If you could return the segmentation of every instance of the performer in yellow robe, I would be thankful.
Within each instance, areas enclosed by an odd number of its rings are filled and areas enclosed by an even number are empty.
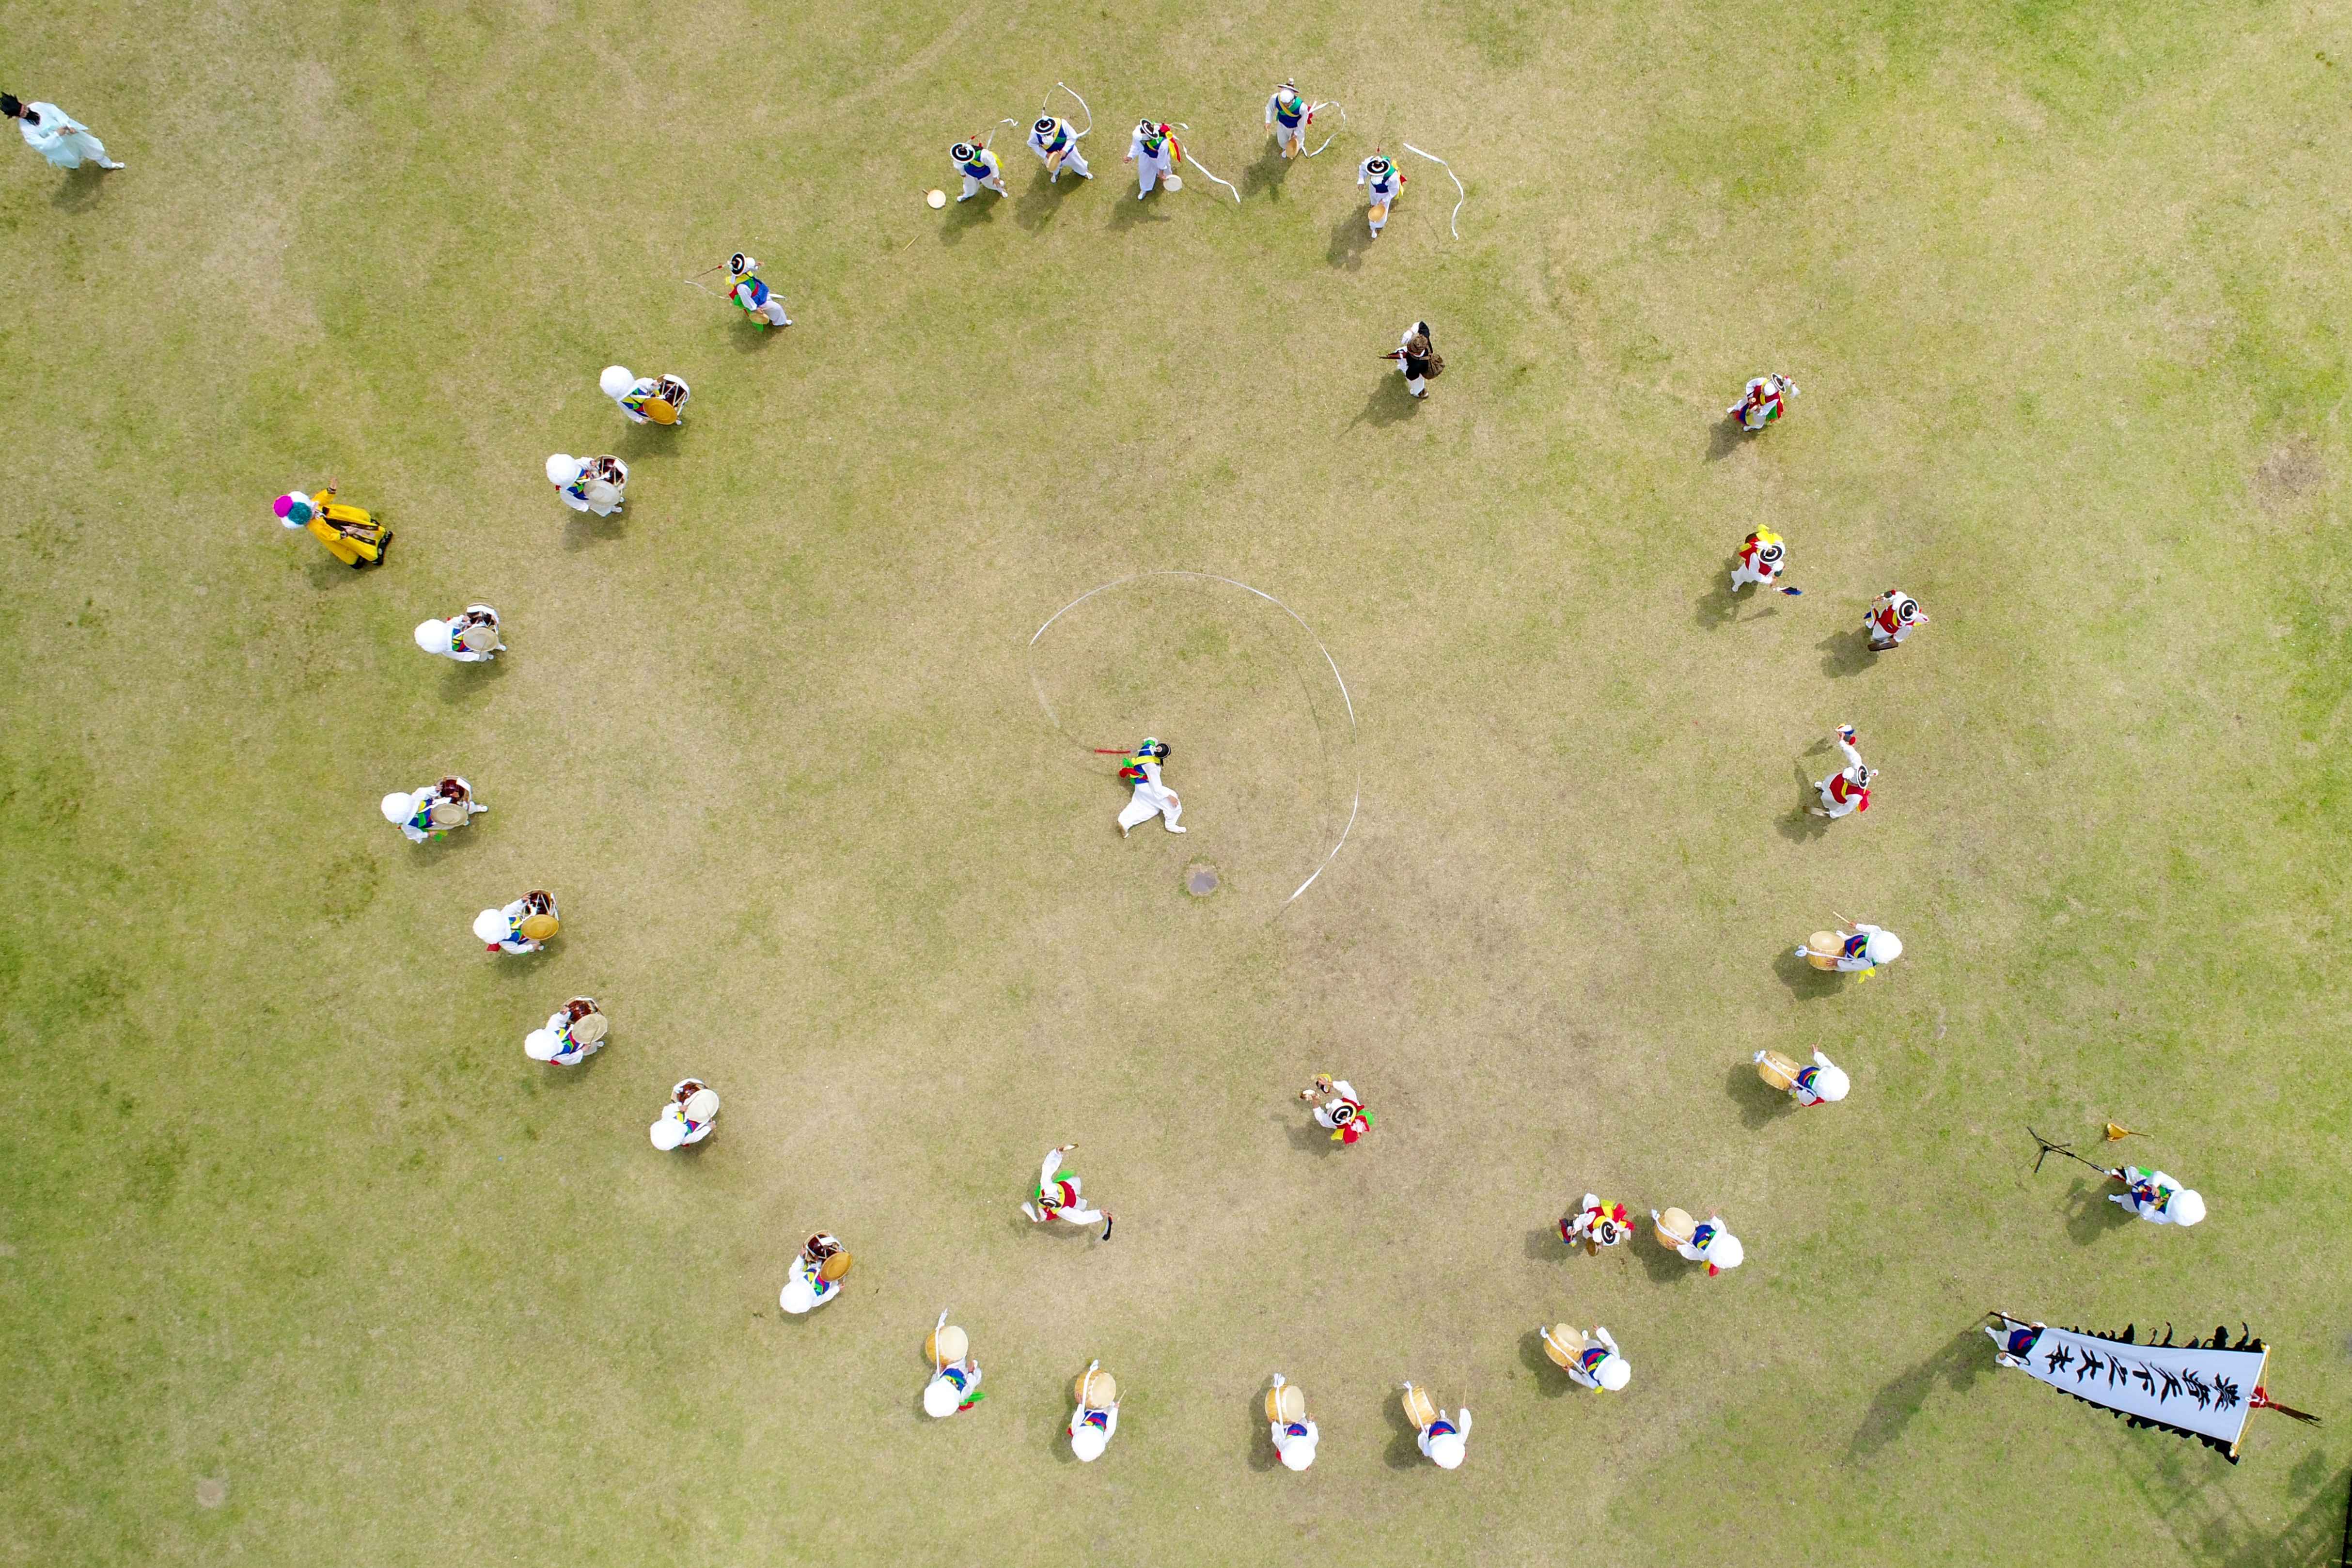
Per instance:
[[[392,531],[376,523],[367,510],[336,502],[336,487],[331,483],[315,496],[295,491],[278,497],[273,510],[288,530],[310,531],[339,561],[358,570],[381,562],[391,542]]]

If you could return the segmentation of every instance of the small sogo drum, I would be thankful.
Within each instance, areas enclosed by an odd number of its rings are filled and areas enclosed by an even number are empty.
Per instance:
[[[969,1336],[961,1327],[950,1324],[939,1327],[927,1338],[925,1351],[935,1366],[949,1366],[961,1363],[969,1353]]]
[[[573,1045],[583,1047],[592,1047],[599,1044],[605,1038],[609,1029],[609,1020],[600,1012],[593,1012],[569,1024],[566,1033]]]
[[[1655,1228],[1660,1244],[1671,1249],[1677,1249],[1683,1245],[1689,1243],[1696,1235],[1696,1224],[1687,1212],[1677,1207],[1668,1207],[1658,1216]]]
[[[1581,1331],[1562,1322],[1544,1331],[1541,1336],[1546,1354],[1556,1364],[1567,1370],[1577,1366],[1580,1354],[1585,1343],[1585,1337]]]
[[[1270,1423],[1278,1424],[1303,1422],[1306,1417],[1306,1402],[1303,1393],[1297,1384],[1286,1383],[1278,1388],[1269,1388],[1265,1402],[1266,1418]]]
[[[1807,939],[1807,963],[1819,970],[1835,971],[1838,955],[1842,952],[1843,939],[1836,933],[1828,931],[1817,931]]]
[[[1425,1430],[1438,1418],[1438,1413],[1433,1397],[1423,1388],[1416,1386],[1405,1389],[1403,1396],[1403,1405],[1405,1412],[1417,1429]]]
[[[1789,1092],[1793,1087],[1801,1066],[1792,1059],[1776,1051],[1767,1050],[1756,1065],[1761,1080],[1777,1091]]]
[[[1073,1398],[1080,1409],[1107,1409],[1118,1403],[1118,1389],[1112,1374],[1097,1370],[1081,1374],[1074,1383]]]
[[[1371,225],[1378,226],[1384,224],[1388,217],[1389,208],[1386,204],[1375,204],[1369,207],[1369,221]]]
[[[497,626],[485,622],[474,622],[458,634],[457,640],[463,651],[477,653],[490,651],[499,644],[499,633]]]

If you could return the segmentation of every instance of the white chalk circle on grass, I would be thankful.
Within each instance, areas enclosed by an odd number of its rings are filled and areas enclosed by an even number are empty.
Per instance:
[[[1327,646],[1291,605],[1259,588],[1216,574],[1172,569],[1134,574],[1092,588],[1055,611],[1030,637],[1025,655],[1034,694],[1054,729],[1080,752],[1133,744],[1147,731],[1171,742],[1167,781],[1181,794],[1199,782],[1186,765],[1204,743],[1259,754],[1289,751],[1312,728],[1315,763],[1349,791],[1346,819],[1330,843],[1274,913],[1277,915],[1313,886],[1344,847],[1360,809],[1360,763],[1356,753],[1358,721],[1345,680]],[[1186,796],[1186,826],[1237,826],[1244,813],[1195,789]],[[1075,671],[1058,709],[1039,664],[1058,643]],[[1282,720],[1277,690],[1305,709],[1306,723]],[[1273,618],[1233,614],[1252,604],[1277,613]],[[1302,778],[1295,787],[1312,807],[1313,792]],[[1335,789],[1324,829],[1337,816]],[[1195,604],[1184,590],[1208,595]]]

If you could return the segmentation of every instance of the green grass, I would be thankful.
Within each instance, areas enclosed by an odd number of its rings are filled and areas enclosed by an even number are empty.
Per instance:
[[[425,3],[0,9],[5,85],[89,120],[130,168],[103,181],[0,157],[0,357],[16,387],[0,488],[0,1563],[1406,1563],[2316,1564],[2340,1527],[2352,1384],[2341,1313],[2347,637],[2342,13],[2275,5],[1295,5],[1216,13]],[[2242,1467],[1994,1373],[1972,1321],[1994,1304],[2084,1325],[2250,1323],[2273,1342],[2272,1391],[2331,1425],[2254,1421]],[[1101,117],[1093,186],[1049,189],[1014,145],[1010,202],[928,213],[948,145],[1062,78]],[[2213,1207],[2193,1233],[2127,1226],[2063,1172],[2031,1175],[2023,1122],[2079,1137],[2112,1115]],[[1570,1258],[1548,1227],[1589,1186],[1642,1205],[1723,1206],[1750,1261],[1712,1282],[1648,1255]],[[399,530],[386,567],[354,575],[268,518],[268,497],[331,475]],[[1198,153],[1248,193],[1133,201],[1119,129],[1145,111],[1192,122]],[[1042,1149],[1064,1139],[1120,1226],[1110,1247],[1033,1234],[1013,1210]],[[1782,955],[1836,908],[1897,928],[1909,954],[1867,987],[1787,979]],[[1164,735],[1192,833],[1118,838],[1104,745]],[[377,795],[456,769],[496,808],[464,836],[413,849],[375,816]],[[1257,105],[1291,71],[1351,116],[1330,154],[1285,170],[1263,158]],[[971,1331],[991,1399],[944,1426],[919,1415],[921,1336],[942,1304]],[[1793,815],[1841,720],[1887,773],[1869,817],[1816,835]],[[1638,1372],[1622,1398],[1564,1390],[1529,1331],[1559,1318],[1610,1324]],[[766,341],[675,279],[745,247],[803,324]],[[536,885],[560,893],[566,931],[543,958],[490,962],[466,934],[474,910]],[[1453,159],[1470,202],[1419,161],[1387,237],[1365,244],[1349,163],[1407,139]],[[1787,534],[1805,597],[1724,614],[1721,559],[1759,520]],[[1760,1046],[1831,1051],[1857,1083],[1837,1109],[1776,1110],[1744,1065]],[[489,668],[427,666],[407,628],[478,596],[503,610],[513,652]],[[1443,1475],[1413,1456],[1392,1394],[1408,1375],[1477,1412],[1467,1468]],[[823,1225],[858,1254],[846,1297],[806,1321],[774,1309],[791,1247]],[[627,521],[577,521],[539,477],[554,449],[630,458]],[[1128,1396],[1110,1455],[1081,1470],[1059,1438],[1070,1377],[1099,1355]],[[605,1001],[613,1042],[577,1072],[528,1063],[521,1036],[578,990]],[[1276,1366],[1306,1386],[1325,1439],[1308,1476],[1275,1469],[1255,1406]],[[693,382],[685,430],[629,431],[594,388],[607,362]],[[1381,1117],[1370,1143],[1331,1153],[1287,1097],[1318,1068],[1350,1077]],[[723,1092],[721,1130],[697,1155],[656,1157],[642,1128],[684,1072]],[[1030,634],[1096,584],[1166,569],[1238,578],[1295,605],[1345,672],[1360,730],[1296,626],[1237,589],[1151,577]],[[1864,601],[1896,582],[1936,617],[1899,656],[1865,664],[1851,634]],[[1806,392],[1759,442],[1715,435],[1742,379],[1772,367]],[[1420,315],[1450,368],[1418,408],[1374,358]],[[1362,816],[1331,870],[1277,913],[1337,833],[1360,777]]]

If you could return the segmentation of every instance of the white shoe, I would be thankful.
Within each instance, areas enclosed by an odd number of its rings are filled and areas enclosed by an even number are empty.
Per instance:
[[[1168,832],[1175,834],[1182,834],[1189,830],[1180,826],[1170,824],[1167,827]]]

